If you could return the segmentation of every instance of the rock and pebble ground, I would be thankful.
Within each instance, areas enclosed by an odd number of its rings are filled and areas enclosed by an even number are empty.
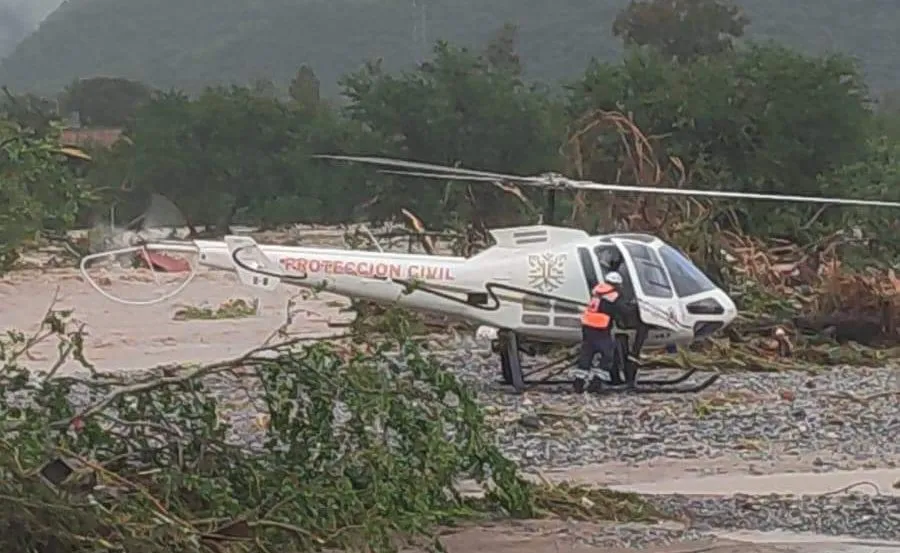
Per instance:
[[[501,449],[525,469],[544,470],[582,465],[659,463],[666,460],[687,465],[698,459],[692,475],[722,473],[742,464],[751,475],[800,470],[810,472],[897,467],[900,460],[900,396],[889,391],[900,392],[900,372],[895,368],[828,367],[812,374],[802,371],[778,373],[735,373],[725,375],[709,389],[697,395],[633,395],[601,396],[528,393],[525,397],[489,391],[497,376],[497,360],[483,358],[474,346],[447,353],[449,364],[458,368],[462,377],[480,386],[480,396],[496,426]],[[692,519],[691,528],[612,536],[612,540],[633,545],[644,544],[644,537],[655,543],[696,539],[714,529],[813,532],[832,535],[848,535],[863,539],[900,540],[900,497],[888,495],[875,496],[850,492],[825,496],[761,496],[705,497],[674,495],[648,495],[644,496],[666,513]]]
[[[445,344],[437,354],[464,379],[475,385],[504,452],[528,471],[552,471],[575,474],[582,465],[598,466],[604,484],[666,477],[731,472],[764,474],[788,470],[825,472],[844,469],[897,467],[900,462],[900,401],[886,392],[900,390],[900,373],[894,368],[838,368],[809,372],[726,374],[708,390],[696,395],[612,396],[600,397],[534,393],[518,396],[494,389],[498,361],[487,354],[486,346],[466,337],[461,343]],[[0,330],[31,327],[40,318],[56,285],[61,286],[64,307],[75,307],[77,316],[91,324],[87,350],[102,369],[151,366],[179,359],[200,363],[232,356],[260,343],[282,319],[287,292],[265,301],[259,318],[243,321],[172,321],[172,306],[150,308],[137,318],[135,308],[114,304],[96,296],[76,275],[65,278],[13,279],[0,282]],[[583,524],[568,523],[557,531],[568,539],[596,545],[636,546],[692,540],[719,529],[789,530],[852,535],[862,539],[900,539],[900,498],[849,493],[806,497],[764,496],[710,497],[663,495],[647,496],[663,510],[688,516],[691,526],[594,525],[589,532]],[[226,277],[202,277],[203,285],[193,284],[190,296],[179,300],[187,304],[211,303],[249,293]],[[332,299],[310,302],[308,308],[306,332],[328,333],[323,321],[338,316]],[[209,381],[233,405],[246,405],[246,398],[234,397],[234,382],[223,378]],[[233,416],[239,428],[249,429],[256,414],[253,410],[234,409]],[[52,348],[36,356],[40,363],[52,359]]]
[[[485,359],[474,346],[443,354],[462,378],[480,385],[481,393],[490,417],[507,424],[498,424],[498,438],[509,456],[527,467],[553,467],[601,463],[611,461],[638,462],[661,457],[678,459],[713,458],[734,454],[761,465],[781,457],[814,457],[813,470],[896,467],[900,458],[900,409],[897,395],[886,395],[885,391],[900,390],[900,372],[892,368],[828,368],[811,375],[801,371],[781,373],[735,373],[726,375],[702,394],[576,396],[568,394],[530,392],[523,397],[489,390],[498,377],[497,359]]]
[[[799,532],[814,532],[829,535],[847,535],[862,539],[875,540],[900,540],[900,497],[887,495],[878,496],[856,493],[849,494],[788,497],[782,496],[760,496],[736,495],[728,498],[675,495],[650,496],[649,500],[663,511],[671,514],[684,513],[691,519],[692,527],[697,532],[715,529],[773,531],[784,530]]]

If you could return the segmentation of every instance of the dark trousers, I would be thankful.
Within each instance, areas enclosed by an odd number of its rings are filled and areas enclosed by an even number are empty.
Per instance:
[[[586,326],[582,326],[582,345],[578,365],[579,371],[590,372],[594,356],[598,353],[602,354],[602,360],[600,366],[601,370],[610,371],[613,369],[613,365],[615,350],[615,342],[612,336],[610,329],[602,329]]]

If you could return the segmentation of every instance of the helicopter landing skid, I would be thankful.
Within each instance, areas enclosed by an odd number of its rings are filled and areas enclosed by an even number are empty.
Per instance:
[[[600,394],[619,392],[629,392],[638,394],[673,393],[679,394],[700,392],[715,383],[719,379],[719,374],[714,374],[695,384],[683,386],[677,386],[691,377],[698,369],[692,368],[675,377],[670,379],[648,380],[638,381],[631,385],[627,383],[616,384],[604,379],[597,379],[601,382],[599,390],[590,390]]]
[[[628,337],[623,335],[617,337],[617,353],[614,365],[615,369],[612,380],[596,378],[586,390],[591,393],[604,394],[627,392],[639,394],[670,393],[680,394],[700,392],[715,383],[719,379],[719,374],[713,374],[698,383],[678,386],[686,381],[697,372],[697,368],[692,368],[673,378],[637,380],[638,369],[653,367],[635,360],[625,354],[628,350]],[[508,331],[501,331],[498,335],[498,350],[501,360],[502,385],[511,386],[516,393],[522,393],[534,387],[553,387],[557,389],[574,390],[574,380],[559,377],[577,362],[578,354],[569,354],[564,357],[537,367],[524,371],[522,367],[522,355],[531,353],[521,348],[515,333]]]

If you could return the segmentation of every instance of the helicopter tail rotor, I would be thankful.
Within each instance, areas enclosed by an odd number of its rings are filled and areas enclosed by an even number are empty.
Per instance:
[[[88,232],[89,254],[80,259],[80,271],[86,282],[107,299],[125,305],[145,306],[164,302],[180,294],[192,281],[196,274],[195,256],[197,249],[193,242],[180,239],[179,234],[184,234],[186,219],[178,208],[164,196],[154,194],[147,209],[139,216],[124,226],[97,224]],[[144,268],[148,273],[135,273],[131,271],[126,275],[124,269]],[[137,298],[128,296],[138,290],[142,292]],[[150,297],[145,297],[149,287]]]

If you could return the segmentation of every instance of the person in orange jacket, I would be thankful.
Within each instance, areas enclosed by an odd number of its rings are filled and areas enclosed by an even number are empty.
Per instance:
[[[591,376],[593,360],[597,352],[602,354],[601,366],[600,371],[605,371],[612,375],[614,357],[616,345],[611,331],[614,318],[619,313],[619,306],[616,302],[619,298],[618,288],[622,283],[622,276],[616,272],[609,272],[604,277],[605,282],[597,284],[592,291],[590,302],[584,311],[582,317],[582,346],[577,368],[574,372],[574,385],[576,393],[583,393],[588,385],[588,380]]]

